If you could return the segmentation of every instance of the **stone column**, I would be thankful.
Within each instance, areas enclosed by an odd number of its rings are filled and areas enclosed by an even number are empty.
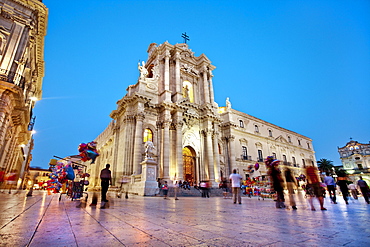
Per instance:
[[[213,151],[212,136],[212,132],[211,130],[207,130],[205,131],[206,139],[206,147],[207,157],[208,175],[208,179],[209,179],[211,184],[215,183],[214,182],[214,166]]]
[[[134,139],[134,147],[133,168],[133,172],[137,175],[141,173],[141,168],[140,163],[142,162],[142,158],[143,138],[143,125],[144,115],[143,113],[139,113],[135,116],[136,120],[136,125]]]
[[[203,85],[204,89],[203,87],[204,93],[204,103],[210,103],[209,96],[209,91],[207,75],[207,68],[205,65],[203,68]]]
[[[175,69],[175,74],[176,92],[176,101],[182,99],[182,82],[180,80],[180,57],[179,52],[176,52],[175,57],[175,64],[176,62]]]
[[[126,124],[125,132],[124,151],[124,160],[123,158],[124,165],[123,163],[125,174],[128,175],[132,175],[133,171],[132,167],[133,163],[132,159],[134,140],[134,133],[133,135],[134,127],[134,117],[132,116],[126,116],[125,120]]]
[[[213,135],[213,144],[214,162],[214,167],[215,177],[215,181],[219,183],[221,178],[220,177],[220,161],[219,157],[218,140],[218,133],[216,129]]]
[[[211,71],[209,73],[209,87],[210,101],[213,105],[214,101],[214,97],[213,84],[213,80],[212,82],[213,75]]]
[[[164,101],[167,102],[171,102],[171,98],[170,89],[169,84],[170,86],[170,68],[169,61],[170,55],[169,51],[166,51],[165,56],[165,62],[164,79]]]
[[[170,178],[169,174],[170,158],[170,136],[169,131],[170,125],[170,121],[165,121],[163,124],[163,143],[162,141],[163,149],[162,147],[163,153],[162,152],[163,158],[163,178],[168,179]]]
[[[177,123],[176,126],[176,166],[177,179],[179,180],[183,180],[183,166],[182,147],[182,127],[183,123]]]
[[[235,150],[234,140],[235,138],[234,136],[230,136],[228,137],[229,143],[230,160],[230,168],[229,173],[233,172],[232,171],[231,169],[236,168]]]

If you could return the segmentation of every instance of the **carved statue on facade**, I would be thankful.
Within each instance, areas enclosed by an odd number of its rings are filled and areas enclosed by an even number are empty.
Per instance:
[[[148,73],[148,71],[145,67],[145,63],[146,62],[142,61],[142,65],[141,66],[139,61],[138,66],[138,68],[140,72],[140,75],[139,80],[143,80],[147,77]]]
[[[145,159],[152,159],[152,155],[155,148],[153,142],[151,141],[147,141],[145,144]]]
[[[188,85],[185,85],[183,88],[183,96],[184,98],[188,98],[189,96],[189,90]]]
[[[157,63],[153,68],[153,78],[157,79],[158,78],[160,77],[159,66]]]
[[[229,97],[227,97],[226,100],[226,105],[227,109],[231,109],[231,102],[229,101]]]

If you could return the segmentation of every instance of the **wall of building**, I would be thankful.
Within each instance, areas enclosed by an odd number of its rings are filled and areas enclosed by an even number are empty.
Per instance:
[[[42,94],[42,81],[44,74],[44,37],[46,33],[47,9],[41,1],[33,0],[1,0],[0,3],[0,166],[4,168],[8,171],[15,170],[22,179],[29,166],[32,156],[31,152],[33,147],[32,133],[34,121],[32,110],[35,105],[35,100],[41,98]]]

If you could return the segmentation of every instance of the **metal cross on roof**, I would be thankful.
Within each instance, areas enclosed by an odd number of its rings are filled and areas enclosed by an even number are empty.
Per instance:
[[[189,41],[190,40],[188,35],[185,33],[187,32],[183,33],[182,34],[182,38],[184,38],[184,42],[186,45],[187,41]]]

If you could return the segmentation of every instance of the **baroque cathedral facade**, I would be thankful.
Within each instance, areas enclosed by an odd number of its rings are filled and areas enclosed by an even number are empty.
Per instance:
[[[234,168],[244,177],[264,179],[267,174],[263,161],[266,156],[273,155],[282,161],[282,165],[291,168],[296,176],[303,173],[302,167],[316,163],[311,139],[294,132],[233,109],[229,100],[226,100],[226,106],[220,108],[214,100],[213,77],[212,71],[216,68],[204,53],[196,57],[186,43],[172,45],[165,41],[162,45],[149,44],[147,61],[138,64],[140,75],[137,82],[127,88],[127,94],[117,102],[117,108],[111,112],[110,116],[113,120],[95,140],[100,154],[95,163],[90,165],[90,187],[100,187],[99,173],[107,163],[111,164],[113,183],[119,186],[123,179],[129,179],[128,191],[142,195],[153,195],[158,180],[165,180],[171,183],[176,180],[186,180],[193,185],[205,180],[209,181],[212,187],[218,187],[219,182],[227,178]],[[149,158],[144,145],[152,141],[154,148]]]

